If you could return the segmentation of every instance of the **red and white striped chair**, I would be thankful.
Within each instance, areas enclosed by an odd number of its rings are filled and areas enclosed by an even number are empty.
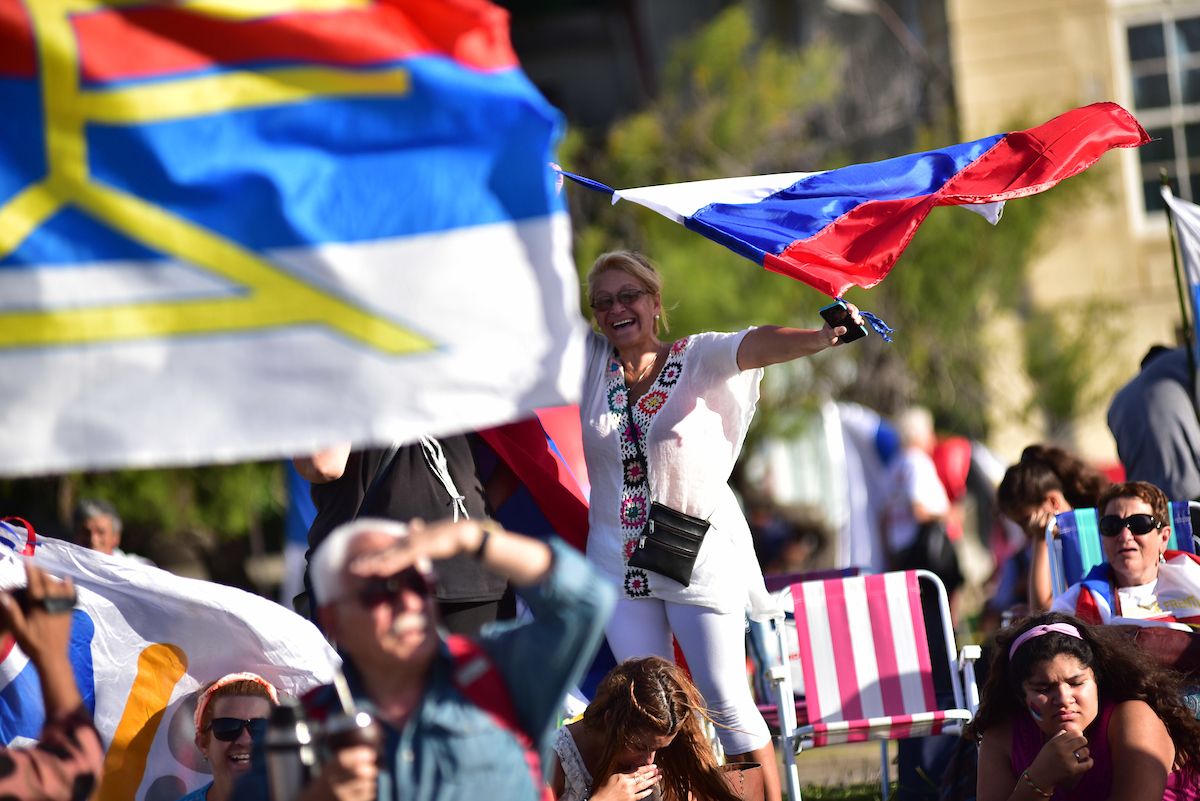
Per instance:
[[[979,702],[973,664],[980,654],[978,646],[966,646],[960,659],[956,653],[945,589],[940,580],[929,571],[908,571],[803,582],[790,587],[795,607],[798,656],[804,678],[807,725],[797,726],[788,664],[780,664],[771,672],[781,715],[781,734],[785,773],[791,801],[800,801],[800,782],[794,756],[809,748],[881,739],[882,798],[888,799],[889,763],[887,741],[938,734],[958,734],[971,719]],[[784,643],[784,629],[778,626],[779,654],[795,653]],[[922,588],[926,591],[923,613]]]

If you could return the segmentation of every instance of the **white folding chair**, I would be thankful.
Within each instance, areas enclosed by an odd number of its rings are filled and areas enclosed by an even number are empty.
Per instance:
[[[804,750],[843,743],[881,740],[881,780],[883,799],[888,798],[888,740],[958,732],[973,717],[978,701],[973,662],[979,657],[979,646],[965,646],[960,657],[956,652],[945,589],[940,580],[929,571],[907,571],[805,582],[793,586],[799,661],[805,682],[805,725],[798,725],[791,684],[788,645],[782,625],[776,628],[778,652],[785,657],[770,670],[779,712],[785,779],[791,801],[800,801],[800,778],[794,757]]]

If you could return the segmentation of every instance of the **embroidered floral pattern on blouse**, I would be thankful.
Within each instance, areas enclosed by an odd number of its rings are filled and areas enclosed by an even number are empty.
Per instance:
[[[628,394],[623,371],[615,353],[609,361],[607,396],[609,411],[620,419],[619,444],[622,467],[622,488],[619,514],[624,558],[627,563],[635,550],[648,518],[649,503],[648,470],[643,456],[639,455],[639,443],[644,447],[644,440],[653,418],[666,404],[671,388],[677,384],[682,372],[683,360],[688,340],[684,338],[671,344],[666,361],[654,383],[632,408],[632,426],[629,421]],[[624,589],[627,598],[651,597],[652,591],[647,571],[626,566]]]
[[[666,393],[660,390],[646,393],[637,403],[638,409],[649,415],[653,415],[664,405],[668,397]]]
[[[671,387],[678,381],[680,374],[680,364],[673,362],[669,362],[662,370],[659,377],[658,384],[664,388]]]
[[[623,459],[623,484],[627,486],[634,487],[642,485],[646,480],[646,472],[642,462],[635,457]]]
[[[645,495],[639,493],[631,496],[623,502],[621,516],[623,527],[635,527],[640,531],[646,521],[647,500]]]
[[[634,568],[627,568],[624,581],[624,588],[626,596],[630,598],[650,597],[651,593],[649,582],[649,578],[645,570]]]

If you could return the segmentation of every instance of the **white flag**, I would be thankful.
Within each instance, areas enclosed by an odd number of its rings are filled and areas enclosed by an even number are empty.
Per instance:
[[[296,696],[330,680],[338,657],[312,623],[270,600],[223,585],[176,576],[166,571],[119,557],[109,556],[63,541],[37,537],[33,563],[56,577],[71,577],[79,596],[74,616],[70,656],[80,688],[106,747],[105,770],[97,801],[171,801],[211,780],[194,742],[193,714],[196,691],[204,684],[231,672],[250,671],[264,676],[283,693]],[[0,741],[8,745],[26,744],[38,736],[43,720],[40,686],[28,658],[15,646],[0,662]],[[23,585],[24,571],[19,555],[26,546],[25,530],[0,522],[0,555],[0,587]]]
[[[563,119],[522,72],[509,42],[506,12],[486,4],[456,4],[453,14],[397,0],[322,3],[158,3],[152,8],[115,6],[80,17],[67,2],[38,1],[0,30],[4,136],[0,136],[0,437],[6,448],[0,475],[285,458],[344,441],[370,445],[488,427],[577,399],[582,372],[583,325],[567,215],[549,167]]]

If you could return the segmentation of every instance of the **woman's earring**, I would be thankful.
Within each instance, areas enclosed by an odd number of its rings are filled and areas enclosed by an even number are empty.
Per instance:
[[[1164,552],[1160,551],[1159,558],[1158,560],[1160,564],[1164,564],[1166,561]]]

